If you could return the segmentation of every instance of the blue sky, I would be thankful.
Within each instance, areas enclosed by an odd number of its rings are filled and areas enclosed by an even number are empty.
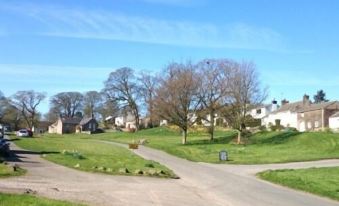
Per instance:
[[[297,0],[239,0],[235,1],[205,0],[88,0],[36,0],[24,1],[14,0],[8,1],[0,0],[0,59],[1,91],[8,97],[17,91],[30,89],[47,92],[50,97],[60,91],[78,91],[101,90],[110,72],[117,68],[128,66],[136,70],[159,71],[170,61],[184,61],[188,59],[195,61],[205,58],[232,58],[238,60],[249,60],[255,62],[263,84],[269,86],[270,92],[269,100],[286,98],[292,101],[299,100],[306,93],[312,95],[322,88],[331,100],[339,99],[339,49],[339,1],[333,0]],[[48,111],[48,98],[39,108],[43,112]]]

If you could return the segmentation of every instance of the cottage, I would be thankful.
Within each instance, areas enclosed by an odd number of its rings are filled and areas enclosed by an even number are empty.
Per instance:
[[[324,128],[328,128],[329,126],[329,120],[332,115],[339,111],[339,102],[335,101],[331,101],[333,102],[325,102],[316,104],[312,104],[298,111],[298,130],[301,131],[313,131],[324,130]]]
[[[90,117],[88,118],[84,118],[80,121],[79,125],[80,127],[80,131],[78,132],[85,132],[92,133],[96,131],[98,127],[98,124],[94,117]]]
[[[313,131],[322,130],[327,127],[329,127],[329,120],[330,116],[339,111],[339,104],[337,101],[317,103],[312,103],[309,99],[309,95],[304,95],[303,100],[298,102],[290,103],[284,99],[280,108],[264,117],[262,120],[262,125],[265,125],[267,127],[270,125],[274,125],[278,122],[285,127],[293,127],[301,131]]]
[[[285,127],[291,127],[298,128],[298,111],[305,106],[310,104],[309,98],[308,96],[304,96],[303,101],[293,102],[295,103],[290,103],[286,100],[282,100],[280,108],[272,112],[266,116],[262,118],[262,125],[268,127],[271,125],[276,125],[276,121],[280,121],[280,125],[284,126]]]
[[[39,121],[32,129],[33,132],[36,133],[44,133],[48,131],[49,129],[49,125],[51,125],[51,122],[45,121]]]
[[[116,126],[130,129],[134,128],[135,129],[136,127],[135,122],[135,118],[133,114],[129,111],[123,111],[120,115],[115,118],[115,124]]]
[[[337,132],[339,131],[339,112],[336,112],[336,113],[330,116],[329,121],[329,128],[334,131]]]
[[[271,104],[260,105],[255,107],[251,109],[250,110],[248,114],[252,116],[255,119],[262,119],[269,114],[277,110],[278,109],[278,105],[276,100],[273,100]]]
[[[51,125],[49,126],[48,131],[50,133],[64,134],[65,133],[75,133],[78,126],[81,120],[81,118],[62,117],[61,117],[59,117],[57,121]]]

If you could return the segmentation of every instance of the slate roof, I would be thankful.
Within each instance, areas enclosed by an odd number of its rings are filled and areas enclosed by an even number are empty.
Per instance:
[[[296,112],[303,108],[304,107],[306,106],[304,105],[303,101],[297,101],[299,102],[288,103],[284,105],[283,105],[278,109],[275,111],[271,113],[274,114],[287,111]]]
[[[304,104],[303,101],[297,101],[299,102],[288,103],[284,105],[283,105],[277,110],[271,113],[274,114],[287,111],[296,112],[300,113],[305,112],[319,110],[326,108],[331,105],[332,105],[339,102],[335,101],[329,102],[324,102],[316,104]]]
[[[82,118],[77,118],[63,117],[65,118],[61,118],[62,123],[71,124],[76,124],[76,125],[80,123],[81,119]]]
[[[315,104],[311,104],[310,106],[306,107],[305,107],[299,111],[297,112],[305,112],[319,110],[326,108],[331,105],[337,103],[337,101],[333,101],[331,102],[326,102]]]
[[[336,113],[330,116],[331,117],[339,117],[339,112]]]
[[[94,118],[90,117],[85,117],[87,118],[83,118],[80,122],[79,124],[81,125],[85,125],[86,124],[93,119],[96,120]]]

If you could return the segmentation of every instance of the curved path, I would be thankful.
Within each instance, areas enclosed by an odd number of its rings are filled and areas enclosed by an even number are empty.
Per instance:
[[[302,163],[259,165],[221,165],[202,163],[197,163],[178,158],[157,150],[141,146],[135,153],[145,158],[157,161],[171,168],[175,173],[181,177],[181,180],[140,177],[114,176],[83,172],[58,165],[42,159],[39,154],[23,150],[11,145],[12,149],[16,152],[18,158],[13,161],[29,171],[25,176],[4,179],[0,179],[0,191],[13,192],[22,192],[27,189],[35,190],[40,195],[57,199],[62,199],[85,203],[91,205],[139,205],[162,205],[166,206],[183,205],[228,205],[241,206],[254,205],[262,206],[281,205],[295,206],[299,205],[316,206],[339,206],[339,202],[337,202],[302,192],[292,190],[256,179],[254,174],[265,169],[318,167],[329,166],[339,166],[339,160],[331,160]],[[105,143],[126,147],[126,145],[109,142]]]
[[[292,169],[316,167],[320,167],[339,166],[339,160],[327,160],[304,162],[277,164],[255,165],[235,165],[219,164],[199,163],[193,162],[173,156],[161,151],[147,147],[142,146],[133,152],[145,158],[156,161],[169,167],[188,184],[203,191],[213,192],[223,205],[240,206],[292,206],[339,206],[339,202],[320,197],[314,195],[273,184],[256,178],[255,174],[261,171],[272,169]],[[123,147],[127,147],[126,145],[112,142],[105,142],[109,144],[119,145]]]

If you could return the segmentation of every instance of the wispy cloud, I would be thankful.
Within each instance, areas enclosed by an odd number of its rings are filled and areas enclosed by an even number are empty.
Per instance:
[[[107,80],[109,73],[114,70],[111,68],[101,68],[79,67],[54,66],[46,65],[27,65],[5,64],[0,64],[0,71],[2,78],[2,86],[1,90],[8,95],[12,94],[17,91],[22,90],[33,89],[39,91],[47,91],[51,95],[58,92],[65,91],[78,91],[101,90],[103,87],[103,81]]]
[[[79,38],[90,39],[100,39],[150,43],[184,46],[239,49],[262,50],[280,52],[290,52],[291,50],[283,36],[280,33],[269,28],[261,27],[256,27],[242,23],[231,23],[223,25],[217,25],[209,23],[164,20],[141,16],[130,16],[116,12],[111,12],[100,10],[66,9],[61,7],[51,6],[28,5],[24,6],[20,5],[0,5],[0,7],[6,7],[6,11],[10,11],[29,18],[35,22],[39,22],[41,28],[31,32],[36,34],[50,36]],[[179,0],[139,0],[144,1],[175,3],[180,1]],[[296,51],[299,52],[309,52],[307,51]]]

